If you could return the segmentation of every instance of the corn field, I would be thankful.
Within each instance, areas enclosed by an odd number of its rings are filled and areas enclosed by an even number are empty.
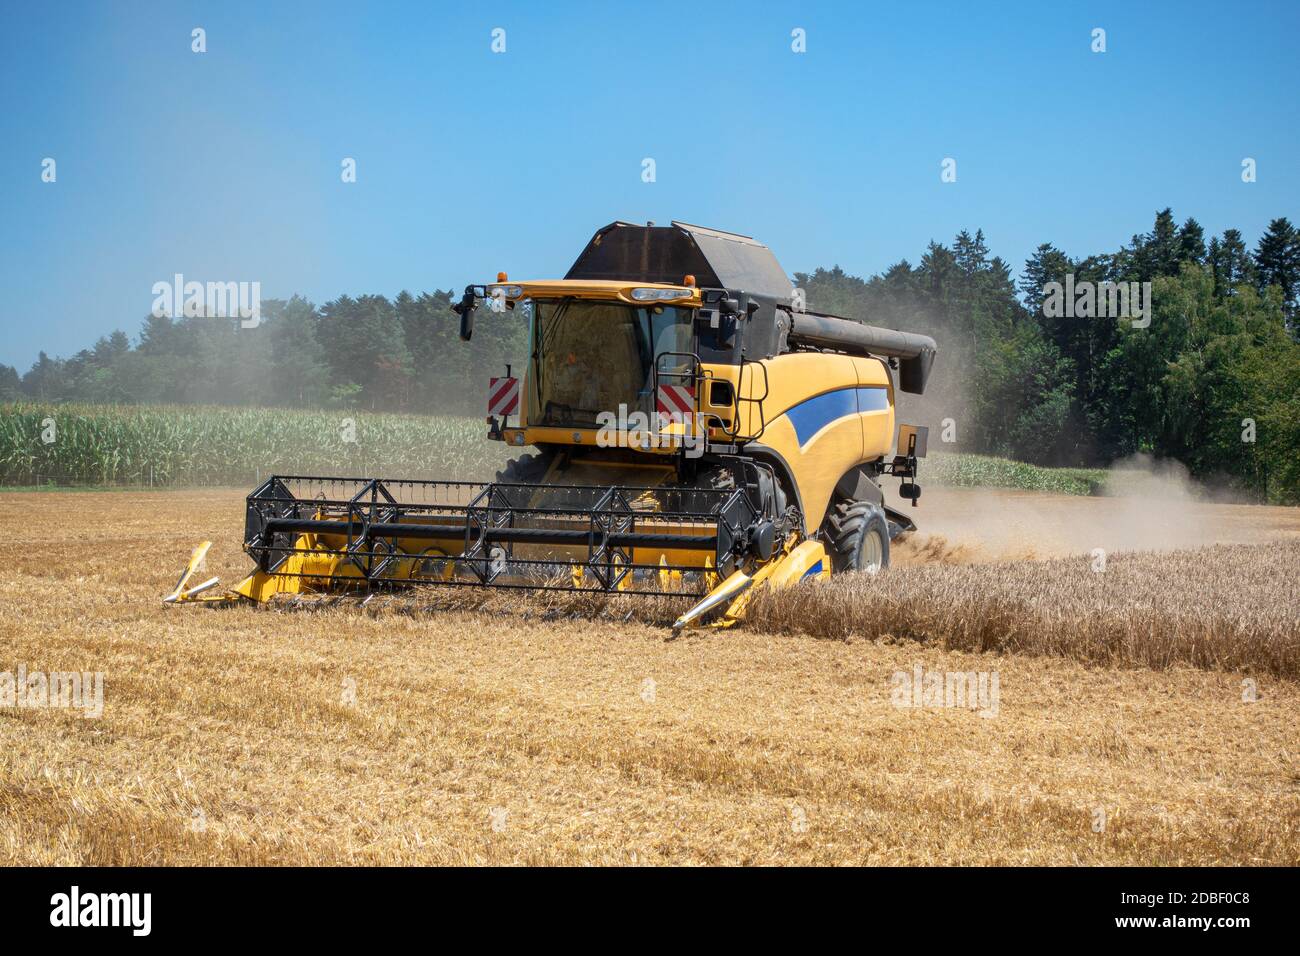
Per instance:
[[[307,473],[477,480],[490,477],[514,454],[506,446],[486,440],[486,427],[479,418],[201,406],[117,406],[82,404],[20,403],[0,405],[0,486],[123,486],[130,487],[244,485],[274,473]],[[1004,487],[1082,495],[1098,493],[1106,473],[1095,469],[1052,469],[980,455],[938,454],[922,462],[922,481],[938,485]]]
[[[1047,468],[996,457],[971,454],[933,454],[921,463],[921,474],[918,480],[946,486],[999,487],[1077,495],[1091,495],[1100,493],[1107,480],[1107,472],[1102,469],[1074,468]]]
[[[61,404],[0,404],[0,486],[80,485],[111,486],[244,486],[272,474],[306,473],[471,479],[489,477],[510,457],[506,446],[486,440],[486,426],[480,419],[274,409],[174,406],[112,406]]]

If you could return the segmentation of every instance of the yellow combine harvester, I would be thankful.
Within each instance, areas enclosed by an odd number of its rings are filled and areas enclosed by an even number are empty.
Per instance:
[[[521,316],[530,329],[530,355],[522,382],[507,372],[489,383],[488,439],[537,451],[520,456],[488,483],[272,476],[247,498],[245,546],[258,568],[228,594],[214,595],[216,579],[188,586],[208,547],[200,546],[167,602],[268,600],[278,595],[418,585],[465,585],[687,595],[700,598],[674,627],[738,621],[755,585],[781,586],[844,571],[875,572],[888,565],[891,539],[915,527],[904,514],[885,505],[879,477],[899,476],[901,497],[917,504],[916,465],[926,445],[926,429],[895,424],[895,388],[922,393],[937,350],[931,338],[809,312],[768,248],[748,237],[673,222],[669,228],[616,222],[598,231],[563,280],[514,281],[502,273],[494,284],[468,286],[458,305],[462,339],[470,340],[478,308]]]

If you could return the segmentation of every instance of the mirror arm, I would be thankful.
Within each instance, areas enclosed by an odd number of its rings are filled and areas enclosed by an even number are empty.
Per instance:
[[[460,316],[460,338],[464,341],[470,341],[472,337],[474,316],[478,303],[478,298],[473,285],[467,285],[460,302],[452,305],[452,309]]]

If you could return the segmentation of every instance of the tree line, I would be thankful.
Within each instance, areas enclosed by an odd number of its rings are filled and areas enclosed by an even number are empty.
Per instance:
[[[1167,208],[1156,214],[1152,228],[1113,252],[1073,258],[1049,242],[1038,247],[1015,281],[1009,263],[991,254],[982,231],[959,233],[950,245],[931,242],[915,267],[907,259],[866,280],[834,268],[795,274],[810,309],[934,335],[941,347],[929,394],[918,400],[900,395],[900,418],[933,427],[932,447],[985,453],[1048,465],[1101,466],[1140,452],[1179,459],[1198,476],[1219,480],[1275,501],[1300,501],[1300,347],[1297,343],[1300,233],[1285,217],[1274,220],[1252,250],[1234,228],[1207,240],[1195,218],[1179,223]],[[120,330],[66,359],[42,354],[26,374],[0,364],[0,399],[135,404],[162,403],[350,409],[484,415],[487,379],[526,361],[527,331],[513,315],[480,310],[472,344],[459,341],[452,290],[419,294],[343,296],[318,307],[301,298],[263,303],[260,325],[243,329],[237,319],[147,317],[134,343]],[[1126,316],[1067,314],[1045,306],[1049,288],[1068,279],[1070,288],[1150,282],[1150,313],[1140,322]]]
[[[1197,476],[1276,501],[1300,502],[1300,310],[1300,233],[1285,217],[1273,220],[1252,251],[1235,228],[1208,240],[1195,218],[1178,224],[1170,208],[1156,214],[1152,228],[1115,251],[1074,259],[1049,242],[1038,246],[1015,283],[1008,263],[990,253],[982,232],[961,232],[950,246],[932,242],[915,267],[905,260],[865,281],[837,268],[796,275],[811,307],[877,324],[930,333],[941,346],[929,394],[918,400],[900,395],[900,418],[933,427],[931,448],[950,438],[955,448],[1048,465],[1105,466],[1138,453],[1179,459]],[[1150,315],[1142,318],[1066,315],[1044,307],[1050,283],[1066,284],[1151,283]]]
[[[471,344],[459,340],[459,318],[451,311],[451,290],[420,294],[343,296],[318,307],[300,297],[262,302],[259,324],[246,329],[238,318],[146,316],[135,344],[120,330],[67,359],[53,358],[44,352],[21,378],[13,369],[0,365],[0,401],[19,399],[125,404],[189,404],[395,411],[434,414],[485,414],[487,377],[504,375],[506,362],[519,362],[527,353],[527,331],[512,317],[481,309]]]

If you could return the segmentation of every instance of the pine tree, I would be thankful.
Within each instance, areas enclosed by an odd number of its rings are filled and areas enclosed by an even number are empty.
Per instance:
[[[1267,230],[1258,243],[1254,256],[1254,262],[1257,270],[1259,287],[1262,291],[1270,286],[1277,286],[1281,289],[1284,303],[1289,316],[1295,316],[1296,298],[1300,291],[1300,233],[1285,217],[1271,220]]]
[[[1141,279],[1149,280],[1158,275],[1176,275],[1179,270],[1180,241],[1172,210],[1167,208],[1157,213],[1151,232],[1136,239],[1135,257]]]
[[[1221,240],[1212,240],[1209,264],[1215,285],[1215,294],[1221,298],[1230,295],[1234,289],[1244,284],[1254,285],[1254,264],[1239,231],[1235,229],[1226,229]]]
[[[15,368],[11,366],[0,364],[0,402],[9,402],[16,401],[21,395],[21,379]]]
[[[46,352],[41,351],[36,362],[22,378],[22,390],[25,395],[37,401],[63,401],[69,398],[64,368],[65,364],[62,360],[50,357]]]
[[[263,303],[263,313],[271,313],[264,323],[269,331],[271,365],[275,371],[272,384],[273,402],[286,406],[322,407],[329,397],[329,370],[326,364],[323,350],[316,337],[318,318],[315,306],[300,297],[295,296],[287,302]]]
[[[1019,284],[1019,289],[1025,308],[1032,314],[1041,316],[1041,308],[1044,295],[1044,286],[1049,282],[1064,282],[1066,274],[1072,271],[1073,266],[1069,258],[1060,250],[1049,243],[1042,243],[1026,263]]]
[[[1206,248],[1204,240],[1204,230],[1195,218],[1188,218],[1179,231],[1177,239],[1178,249],[1178,259],[1179,263],[1186,262],[1203,263],[1206,258]]]
[[[984,270],[987,265],[988,254],[989,250],[981,228],[972,239],[967,230],[962,230],[954,240],[953,254],[958,267],[968,276],[973,276]]]

